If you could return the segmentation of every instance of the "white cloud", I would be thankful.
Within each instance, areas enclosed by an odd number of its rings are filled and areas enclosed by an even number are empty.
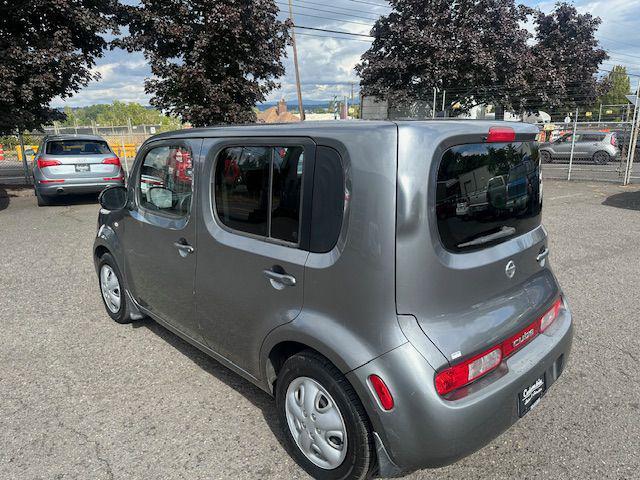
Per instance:
[[[352,82],[357,95],[359,88],[359,80],[353,69],[371,43],[365,38],[311,30],[296,29],[303,99],[314,100],[327,100],[337,96],[350,95]],[[144,79],[150,77],[150,70],[142,55],[116,50],[105,54],[95,69],[103,77],[66,101],[55,99],[53,106],[71,105],[76,106],[118,100],[148,103],[150,97],[144,93]],[[636,13],[640,10],[640,0],[597,0],[576,2],[578,9],[601,17],[603,21],[598,34],[604,48],[610,51],[611,59],[603,68],[610,68],[615,63],[626,64],[631,72],[640,73],[640,18]],[[368,34],[376,17],[390,11],[381,0],[367,0],[372,3],[381,3],[380,7],[350,0],[336,0],[321,7],[319,2],[306,5],[304,0],[297,0],[294,12],[296,25],[361,34]],[[291,46],[284,61],[287,74],[279,80],[282,87],[271,93],[267,100],[273,101],[283,97],[293,104],[296,100],[295,77],[293,66]],[[524,0],[526,4],[538,7],[547,13],[553,9],[555,1]],[[318,8],[325,11],[311,10]]]

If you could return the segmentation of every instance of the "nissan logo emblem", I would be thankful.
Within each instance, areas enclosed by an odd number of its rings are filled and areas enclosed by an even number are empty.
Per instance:
[[[514,277],[516,270],[516,266],[512,259],[506,265],[505,269],[505,273],[508,278],[511,279]]]

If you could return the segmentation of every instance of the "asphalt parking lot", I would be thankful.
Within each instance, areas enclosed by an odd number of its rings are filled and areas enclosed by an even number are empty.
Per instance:
[[[282,447],[271,398],[149,319],[129,325],[116,325],[103,310],[91,256],[98,208],[95,197],[74,198],[64,205],[38,209],[34,196],[3,197],[0,202],[0,479],[207,479],[306,478]],[[573,352],[565,372],[536,409],[484,449],[448,468],[414,473],[410,479],[469,479],[640,478],[640,319],[637,306],[640,290],[640,186],[546,181],[544,222],[550,234],[551,261],[573,307],[576,330]]]

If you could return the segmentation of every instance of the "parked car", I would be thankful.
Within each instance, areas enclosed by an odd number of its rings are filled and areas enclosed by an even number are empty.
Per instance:
[[[108,316],[123,324],[147,315],[273,396],[289,453],[313,478],[354,479],[405,474],[417,469],[447,465],[484,446],[537,405],[562,372],[568,360],[572,338],[572,315],[548,261],[547,233],[541,224],[542,186],[535,127],[527,124],[436,121],[428,122],[334,122],[211,128],[162,134],[147,140],[138,153],[127,187],[108,188],[101,194],[97,233],[93,251],[99,286]],[[171,165],[177,151],[194,159],[191,175],[181,177]],[[159,184],[148,184],[151,166]]]
[[[65,194],[96,193],[101,191],[108,186],[124,186],[124,174],[119,158],[102,137],[90,135],[55,135],[45,137],[42,142],[34,159],[33,168],[33,179],[35,191],[39,207],[49,205],[54,198]]]
[[[576,131],[575,143],[573,140],[573,133],[566,133],[554,141],[541,143],[539,149],[541,159],[543,163],[551,163],[557,161],[569,161],[571,155],[572,145],[574,153],[574,160],[582,160],[591,161],[597,164],[605,164],[618,158],[620,153],[617,144],[616,132],[580,131]]]

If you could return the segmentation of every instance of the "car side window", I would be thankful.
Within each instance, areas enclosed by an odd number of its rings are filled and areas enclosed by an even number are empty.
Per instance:
[[[215,211],[221,223],[234,230],[258,236],[280,240],[295,244],[299,243],[302,180],[304,165],[304,148],[300,146],[240,146],[223,149],[219,154],[216,161],[213,183],[213,195]]]
[[[190,212],[191,207],[193,167],[191,150],[186,147],[182,146],[160,146],[152,149],[147,152],[140,170],[137,189],[141,206],[147,209],[181,217],[187,216]]]

